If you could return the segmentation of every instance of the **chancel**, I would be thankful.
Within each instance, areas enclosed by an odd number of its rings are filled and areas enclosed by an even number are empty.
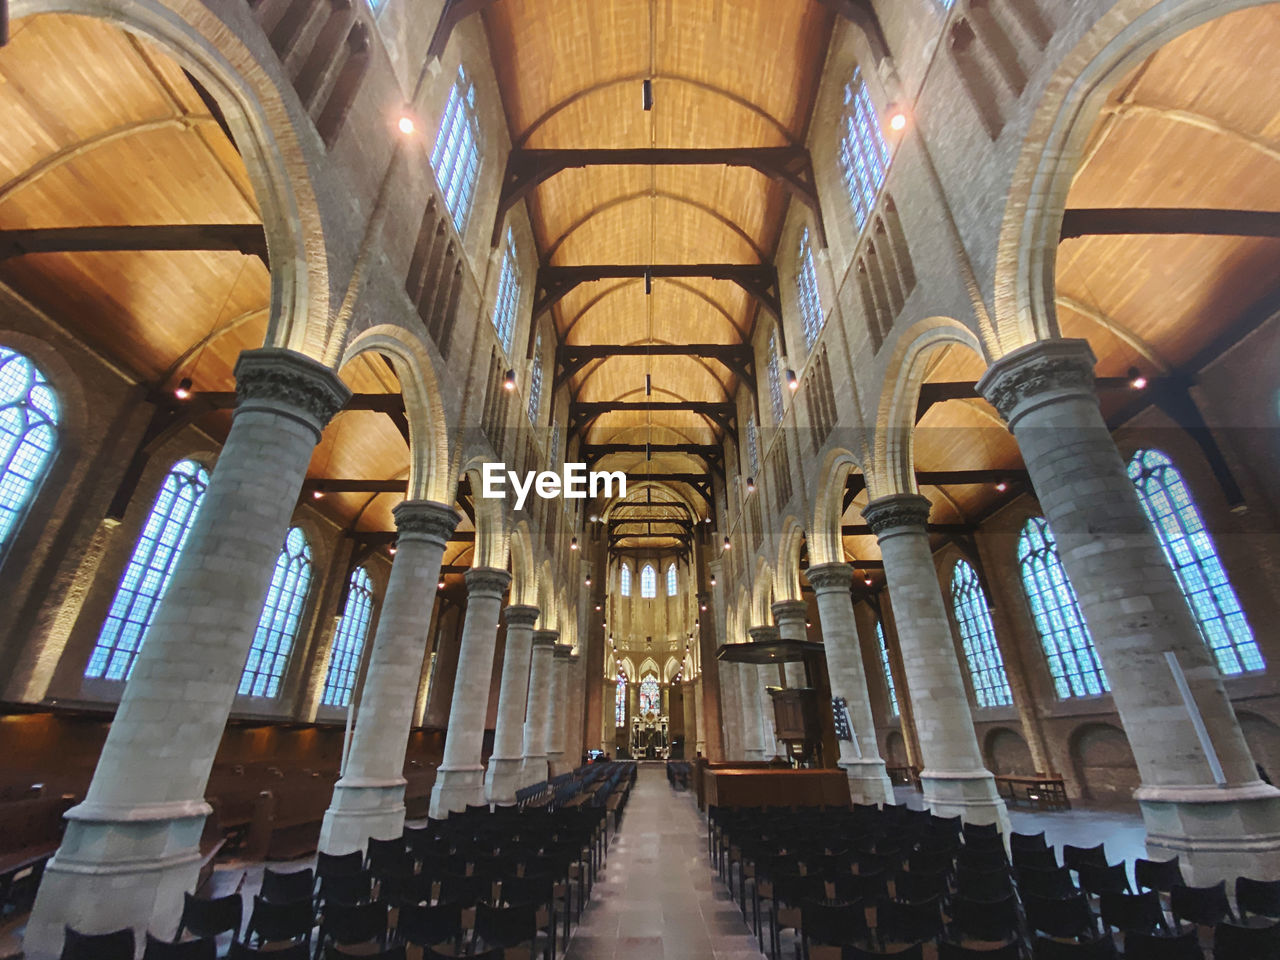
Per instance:
[[[445,956],[829,958],[1280,957],[1280,588],[1280,211],[1280,3],[1239,0],[0,0],[0,903],[0,956],[35,960]]]

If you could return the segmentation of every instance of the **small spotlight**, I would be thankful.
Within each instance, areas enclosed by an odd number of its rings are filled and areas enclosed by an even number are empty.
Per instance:
[[[797,375],[793,369],[788,368],[785,375],[787,384],[789,389],[794,392],[799,389],[799,383]]]
[[[599,604],[595,604],[595,609],[596,611],[600,611],[603,607]]]
[[[397,126],[400,133],[406,136],[412,136],[416,131],[416,124],[412,116],[407,113],[400,115]]]
[[[398,550],[395,545],[390,546],[388,551],[390,555],[394,556]]]
[[[709,515],[708,516],[704,518],[704,523],[709,524],[711,523],[711,519]]]
[[[872,586],[873,582],[872,578],[866,577],[864,580],[864,584],[869,587]]]
[[[732,546],[730,538],[726,535],[723,542],[723,549],[726,551],[730,550]]]
[[[1127,373],[1130,387],[1135,390],[1144,390],[1149,384],[1148,379],[1141,373],[1137,367],[1130,367]]]
[[[508,391],[514,391],[516,384],[516,375],[514,369],[508,369],[504,375],[503,386]]]
[[[807,629],[811,629],[812,627],[812,622],[807,620],[805,625]]]
[[[706,604],[700,604],[700,611],[705,612],[707,608]]]
[[[755,490],[755,485],[753,477],[748,477],[746,483],[746,488],[748,493],[753,493]]]
[[[709,581],[711,587],[715,587],[717,583],[717,578],[712,574]]]
[[[908,121],[908,117],[904,108],[896,102],[892,102],[888,106],[887,112],[889,129],[900,134],[907,127]]]
[[[995,489],[999,492],[1006,492],[1008,489],[1008,483],[1004,481],[1000,481],[995,485]]]
[[[587,576],[584,581],[584,585],[589,588],[592,584],[592,578],[589,576]]]
[[[175,398],[183,401],[187,400],[191,397],[193,384],[189,377],[184,377],[179,382],[174,391]]]
[[[312,490],[312,495],[313,499],[318,500],[323,499],[325,495],[323,491],[319,489]]]
[[[575,551],[578,550],[578,542],[576,536],[571,538],[570,549]]]
[[[438,590],[443,590],[447,584],[445,582],[442,578],[438,583]]]

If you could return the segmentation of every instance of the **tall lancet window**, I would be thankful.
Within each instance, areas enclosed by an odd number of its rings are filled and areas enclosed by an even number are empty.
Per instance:
[[[951,584],[952,604],[977,702],[979,707],[1012,705],[1012,695],[1001,653],[999,649],[985,593],[974,568],[963,559],[955,565]]]
[[[272,698],[277,696],[287,663],[299,630],[311,579],[312,570],[310,545],[300,528],[294,527],[287,532],[284,546],[277,559],[265,602],[237,693],[241,695]]]
[[[461,68],[452,88],[430,160],[439,187],[459,234],[463,232],[472,208],[480,160],[478,141],[478,126],[475,115],[475,88]]]
[[[640,581],[641,597],[647,599],[656,598],[657,594],[657,590],[656,571],[652,564],[645,564],[641,572]]]
[[[11,542],[52,461],[57,444],[59,419],[57,398],[43,373],[23,354],[0,346],[0,557]]]
[[[346,605],[335,631],[321,703],[326,705],[344,707],[350,703],[369,626],[373,603],[372,581],[364,567],[356,567],[348,580]]]

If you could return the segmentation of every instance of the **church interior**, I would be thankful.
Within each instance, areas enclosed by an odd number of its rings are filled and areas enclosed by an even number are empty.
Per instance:
[[[859,960],[866,958],[1280,958],[1280,657],[1280,465],[1280,212],[1269,179],[1280,160],[1280,2],[1213,0],[0,0],[0,959],[132,960],[487,957]]]

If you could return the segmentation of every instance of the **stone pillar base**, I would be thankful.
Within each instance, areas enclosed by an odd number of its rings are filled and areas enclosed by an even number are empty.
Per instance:
[[[1192,886],[1208,886],[1225,879],[1230,886],[1238,875],[1280,881],[1280,791],[1260,782],[1238,786],[1141,787],[1133,793],[1140,804],[1147,830],[1147,856],[1155,860],[1179,856],[1184,875]]]
[[[524,757],[521,762],[521,788],[531,786],[549,780],[549,773],[546,755],[533,755]]]
[[[999,795],[993,775],[985,770],[966,772],[932,771],[925,769],[920,776],[925,806],[937,816],[947,818],[959,815],[964,822],[978,824],[996,824],[999,831],[1007,836],[1011,830],[1006,805]]]
[[[172,938],[183,909],[183,894],[195,888],[201,861],[199,841],[209,806],[200,802],[119,810],[107,814],[83,804],[68,812],[65,836],[57,853],[48,863],[42,879],[39,896],[24,933],[24,956],[36,960],[50,960],[59,956],[64,941],[64,924],[93,935],[132,926],[138,945],[144,943],[146,930],[163,939]]]
[[[847,759],[841,758],[838,763],[839,767],[845,770],[849,780],[850,792],[853,802],[864,804],[894,804],[895,799],[891,782],[887,775],[885,763],[880,759]]]
[[[391,780],[364,780],[344,777],[335,784],[332,801],[324,816],[318,847],[323,853],[339,855],[356,851],[365,852],[370,838],[396,839],[402,836],[405,818],[404,794],[406,781],[402,778]]]
[[[548,773],[549,777],[555,777],[567,772],[571,772],[572,766],[566,767],[566,762],[564,754],[560,752],[548,752],[547,757]]]
[[[484,785],[484,768],[480,766],[461,768],[438,768],[430,799],[429,816],[434,819],[446,819],[450,811],[463,812],[468,804],[477,806],[486,804]]]
[[[523,777],[523,757],[502,757],[490,756],[484,779],[484,790],[486,799],[491,803],[506,805],[514,804],[516,791],[524,786]]]
[[[761,748],[748,748],[743,751],[744,755],[744,760],[748,762],[759,762],[769,760],[773,758],[772,754]]]

